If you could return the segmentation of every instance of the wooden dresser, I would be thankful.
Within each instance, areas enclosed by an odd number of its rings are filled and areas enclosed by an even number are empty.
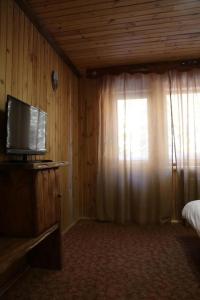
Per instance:
[[[66,162],[40,162],[36,163],[0,163],[0,194],[1,198],[0,203],[0,234],[8,236],[29,237],[33,237],[39,235],[51,226],[59,222],[60,220],[60,198],[61,196],[59,188],[59,167],[66,165]]]
[[[57,162],[44,161],[40,162],[28,162],[22,163],[16,162],[1,162],[0,165],[0,295],[9,281],[13,278],[13,274],[17,274],[19,268],[21,271],[21,262],[26,256],[26,262],[32,266],[43,267],[53,269],[60,269],[62,266],[62,242],[60,228],[60,208],[61,196],[59,186],[59,168],[67,165],[67,162]]]

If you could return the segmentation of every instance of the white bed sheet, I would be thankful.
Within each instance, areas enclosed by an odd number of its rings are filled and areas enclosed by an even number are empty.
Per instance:
[[[182,211],[182,215],[184,219],[185,218],[192,227],[196,230],[198,235],[200,236],[200,200],[195,200],[190,202],[185,205]]]

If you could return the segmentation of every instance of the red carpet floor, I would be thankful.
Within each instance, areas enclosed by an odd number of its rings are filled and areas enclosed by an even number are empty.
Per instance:
[[[177,300],[184,300],[200,299],[200,240],[192,230],[181,225],[170,225],[143,227],[132,225],[121,226],[107,223],[89,222],[84,222],[76,225],[66,234],[64,244],[65,248],[64,267],[62,271],[50,271],[35,269],[31,269],[11,288],[7,294],[3,296],[3,299],[38,300],[48,299],[49,300],[122,300],[162,300],[166,299]]]

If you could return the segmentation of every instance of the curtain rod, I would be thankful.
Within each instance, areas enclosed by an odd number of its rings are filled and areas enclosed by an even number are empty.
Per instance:
[[[176,61],[154,62],[154,63],[134,64],[130,65],[114,66],[102,68],[91,69],[87,69],[86,73],[86,77],[89,78],[97,78],[106,75],[118,75],[122,73],[131,73],[129,74],[138,73],[163,73],[170,70],[177,69],[175,70],[185,71],[194,68],[200,68],[200,58],[196,58],[198,59],[182,60]]]

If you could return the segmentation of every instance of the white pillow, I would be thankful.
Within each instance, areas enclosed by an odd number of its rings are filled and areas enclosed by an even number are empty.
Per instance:
[[[190,202],[185,205],[182,211],[182,217],[186,219],[191,226],[196,230],[199,236],[200,236],[200,200],[195,200]]]

